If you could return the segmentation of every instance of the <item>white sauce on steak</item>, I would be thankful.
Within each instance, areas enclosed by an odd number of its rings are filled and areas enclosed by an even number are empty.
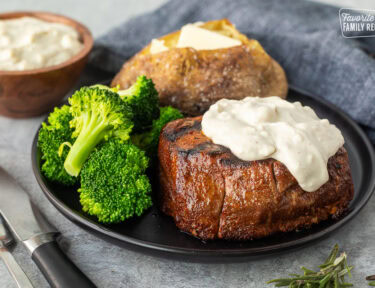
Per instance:
[[[230,149],[233,154],[244,161],[252,161],[272,158],[282,162],[296,179],[303,190],[310,192],[315,191],[329,180],[327,165],[328,159],[335,154],[344,143],[344,139],[340,131],[326,119],[320,119],[310,107],[302,106],[300,102],[291,103],[275,96],[266,98],[248,97],[242,100],[233,100],[223,99],[217,102],[204,114],[202,121],[202,132],[216,144],[222,145]]]

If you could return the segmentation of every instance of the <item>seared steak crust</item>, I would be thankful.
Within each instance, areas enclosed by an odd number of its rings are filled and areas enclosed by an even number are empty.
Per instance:
[[[161,190],[160,194],[162,211],[173,217],[178,228],[195,236],[204,239],[222,238],[227,239],[250,239],[264,237],[277,232],[285,232],[312,225],[333,216],[337,216],[345,211],[353,197],[354,190],[346,151],[343,147],[328,161],[329,181],[314,192],[306,192],[302,190],[295,179],[284,165],[278,161],[271,159],[256,161],[243,161],[235,157],[227,148],[212,143],[201,131],[201,117],[195,117],[176,120],[166,125],[161,133],[158,152]]]

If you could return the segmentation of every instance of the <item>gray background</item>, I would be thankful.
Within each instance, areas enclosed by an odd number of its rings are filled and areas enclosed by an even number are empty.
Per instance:
[[[91,279],[100,287],[252,287],[266,287],[265,282],[272,278],[298,271],[298,267],[302,265],[312,268],[321,263],[334,244],[338,243],[349,255],[349,263],[355,266],[352,281],[356,287],[366,287],[365,275],[375,274],[374,256],[375,212],[375,197],[352,222],[328,238],[304,249],[283,255],[245,263],[225,264],[195,264],[155,258],[113,246],[87,233],[64,218],[43,196],[32,174],[30,159],[31,142],[43,116],[25,120],[16,120],[0,117],[0,164],[13,175],[24,189],[28,191],[34,201],[48,218],[64,235],[62,243],[66,252]],[[97,37],[112,27],[135,15],[155,9],[166,0],[108,0],[102,1],[84,0],[15,0],[9,1],[1,0],[0,12],[19,10],[44,10],[64,14],[85,23]],[[18,245],[13,253],[35,286],[39,288],[49,287],[22,247]],[[343,7],[375,9],[375,0],[321,0],[321,2],[336,4]],[[0,260],[0,288],[12,288],[16,286]]]

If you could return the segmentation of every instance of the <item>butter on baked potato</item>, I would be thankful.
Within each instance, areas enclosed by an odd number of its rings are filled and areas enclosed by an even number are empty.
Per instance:
[[[139,75],[145,75],[153,80],[159,93],[161,105],[172,105],[188,115],[199,115],[205,112],[211,104],[222,98],[235,99],[241,99],[248,96],[275,96],[286,97],[288,86],[285,74],[280,65],[267,54],[258,41],[248,38],[242,34],[227,19],[191,24],[187,30],[193,30],[186,32],[186,25],[181,30],[164,36],[153,41],[124,64],[122,68],[112,81],[112,86],[120,85],[122,89],[129,88]],[[194,37],[194,31],[203,32],[200,36]],[[189,40],[192,46],[187,47]]]

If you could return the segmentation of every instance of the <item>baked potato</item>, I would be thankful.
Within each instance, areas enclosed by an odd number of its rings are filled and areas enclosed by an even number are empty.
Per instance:
[[[180,30],[157,39],[163,42],[166,50],[158,53],[150,53],[151,43],[125,63],[120,71],[115,77],[110,85],[114,86],[118,85],[124,89],[129,88],[139,75],[145,75],[153,80],[159,93],[161,106],[170,105],[181,110],[185,115],[201,115],[214,103],[221,98],[236,99],[241,99],[247,96],[258,96],[263,97],[276,95],[285,99],[288,87],[285,74],[280,65],[267,54],[258,41],[249,38],[241,34],[228,20],[224,19],[201,23],[200,27],[240,41],[240,45],[228,48],[208,50],[197,50],[189,47],[181,48],[176,48],[180,35]]]

